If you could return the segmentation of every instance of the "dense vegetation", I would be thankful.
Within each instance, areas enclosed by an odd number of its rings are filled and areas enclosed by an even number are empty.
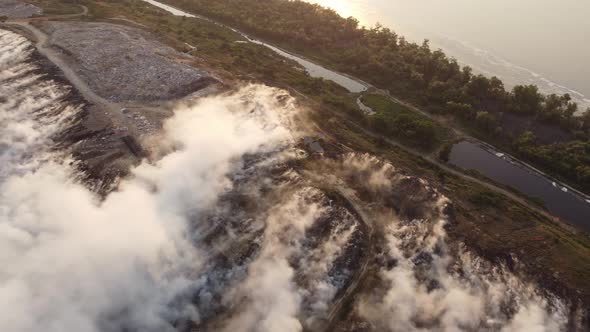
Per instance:
[[[586,162],[590,157],[590,110],[582,117],[573,116],[579,110],[568,94],[543,96],[535,85],[520,85],[507,92],[501,79],[474,74],[470,67],[461,67],[455,59],[449,58],[440,50],[432,50],[427,40],[421,45],[409,42],[394,32],[379,25],[372,28],[359,27],[359,22],[353,18],[343,18],[332,10],[300,1],[272,0],[163,0],[170,4],[211,17],[296,51],[336,69],[356,76],[381,88],[386,88],[396,95],[412,102],[430,112],[450,117],[469,129],[476,136],[508,148],[513,147],[519,141],[518,149],[511,150],[533,162],[542,161],[543,167],[577,183],[585,189],[590,190],[590,181]],[[541,142],[529,139],[524,147],[520,135],[527,131],[544,138]],[[562,158],[556,159],[566,151],[575,151],[583,156],[568,156],[566,166]],[[553,128],[554,135],[543,132],[547,125]]]
[[[385,96],[373,94],[369,94],[362,97],[362,102],[376,113],[368,116],[367,116],[370,127],[385,136],[395,138],[409,145],[425,149],[431,148],[437,143],[445,140],[450,134],[446,127],[442,127],[427,117],[411,110],[403,105],[394,102]]]

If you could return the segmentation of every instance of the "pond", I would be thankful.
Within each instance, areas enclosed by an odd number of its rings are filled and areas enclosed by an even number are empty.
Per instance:
[[[541,199],[549,211],[553,214],[585,231],[590,231],[590,203],[586,199],[560,184],[548,179],[501,153],[493,151],[479,144],[463,141],[454,146],[449,157],[449,162],[454,165],[467,170],[475,170],[489,178],[504,185],[509,186],[529,196]]]

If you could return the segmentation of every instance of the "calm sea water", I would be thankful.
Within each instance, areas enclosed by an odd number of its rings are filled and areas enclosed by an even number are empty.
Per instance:
[[[429,39],[434,47],[441,48],[464,64],[470,65],[480,72],[501,77],[508,86],[525,83],[537,84],[544,92],[569,93],[581,104],[590,107],[590,16],[590,0],[476,0],[308,0],[334,9],[342,15],[357,17],[363,25],[371,26],[378,22],[415,41]]]

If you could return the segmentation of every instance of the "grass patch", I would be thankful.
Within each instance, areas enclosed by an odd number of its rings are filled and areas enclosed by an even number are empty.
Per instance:
[[[374,115],[369,116],[369,122],[372,128],[387,137],[399,140],[408,145],[430,151],[435,149],[450,137],[450,130],[442,125],[432,120],[428,117],[392,100],[385,96],[373,94],[362,96],[362,103],[376,111]]]
[[[391,100],[385,96],[373,94],[366,94],[361,99],[363,103],[373,109],[375,112],[385,114],[393,114],[401,112],[406,112],[404,113],[412,112],[405,106],[395,102]]]
[[[27,2],[36,6],[43,10],[43,15],[62,15],[77,14],[81,12],[82,8],[77,4],[81,4],[81,1],[71,0],[63,0],[59,1],[53,0],[27,0]]]
[[[498,207],[501,202],[503,197],[500,194],[487,190],[483,191],[478,191],[473,194],[467,199],[472,203],[478,206],[485,207]]]

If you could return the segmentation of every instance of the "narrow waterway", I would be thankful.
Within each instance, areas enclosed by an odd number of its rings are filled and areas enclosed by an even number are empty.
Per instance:
[[[450,155],[450,163],[466,170],[476,170],[487,177],[497,182],[511,187],[529,196],[541,199],[551,213],[586,231],[590,231],[590,204],[585,199],[568,189],[528,169],[504,155],[493,152],[475,143],[463,141],[454,146]]]
[[[271,45],[255,39],[240,31],[230,27],[226,27],[238,33],[250,42],[268,47],[275,52],[280,55],[296,62],[300,65],[305,68],[309,75],[313,77],[332,81],[343,87],[353,93],[359,93],[367,90],[367,85],[346,76],[342,74],[325,68],[293,54]],[[188,13],[173,7],[154,0],[143,0],[168,12],[176,16],[193,17],[199,17],[211,21],[211,20],[203,17]]]

